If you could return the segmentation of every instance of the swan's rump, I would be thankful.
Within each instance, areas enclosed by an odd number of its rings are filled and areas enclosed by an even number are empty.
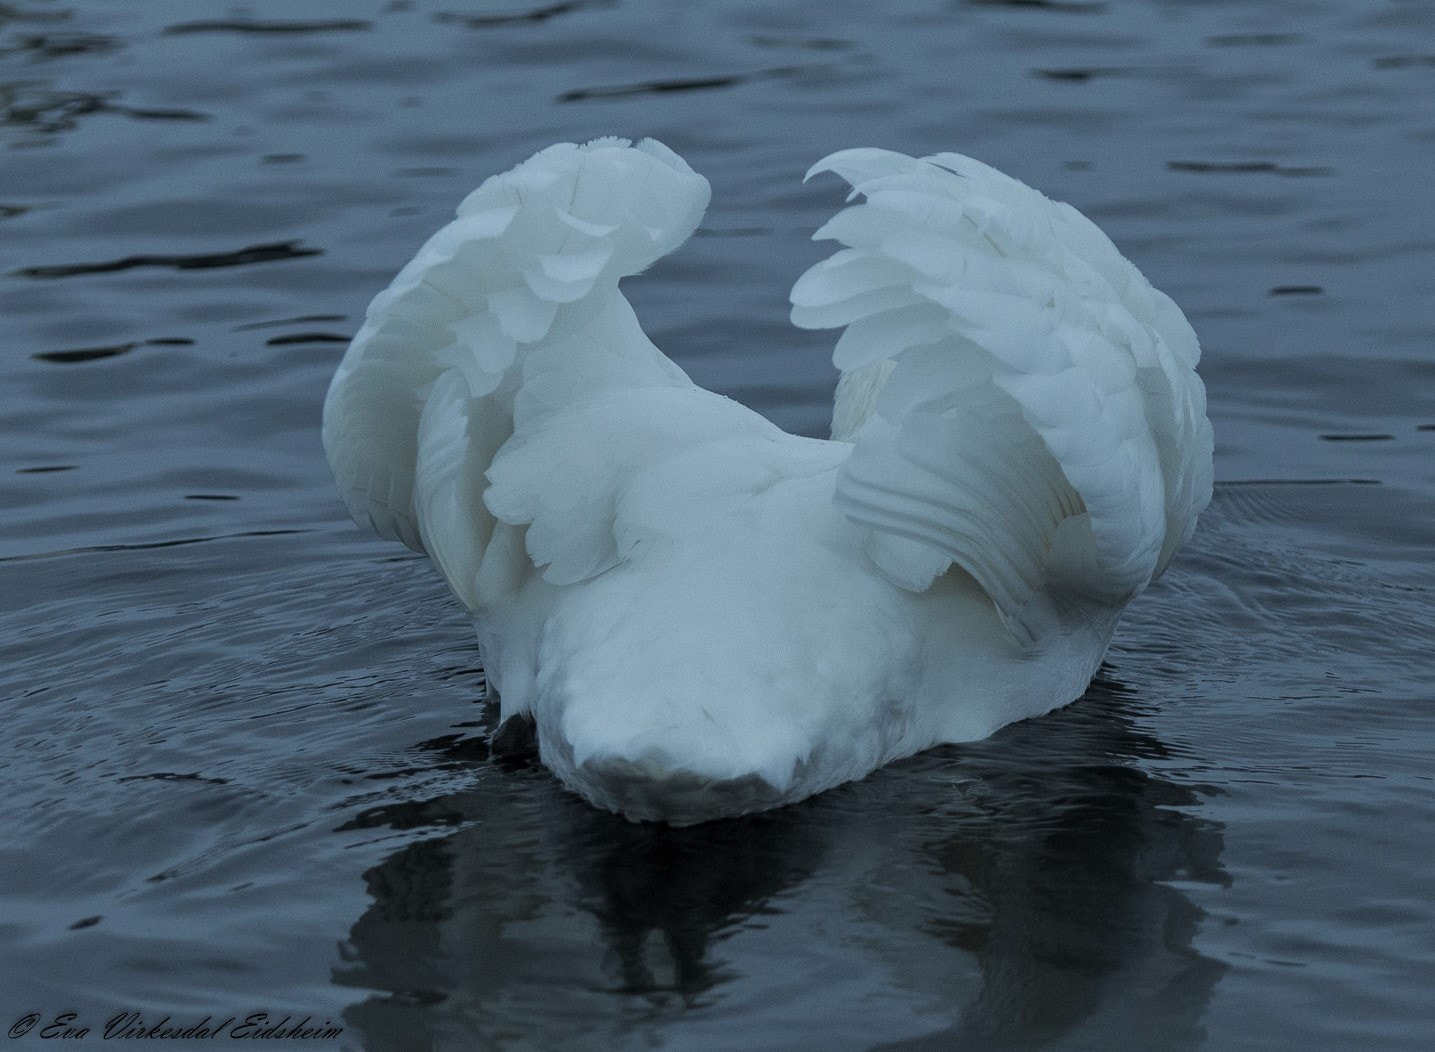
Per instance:
[[[917,638],[903,594],[875,574],[850,574],[861,537],[830,501],[833,482],[845,448],[781,435],[781,440],[732,438],[694,445],[636,472],[622,491],[605,541],[617,563],[599,574],[563,586],[563,602],[549,602],[554,585],[535,576],[506,607],[478,615],[480,637],[495,640],[493,673],[506,713],[527,704],[537,721],[542,756],[567,783],[631,816],[654,817],[705,800],[723,814],[737,801],[780,803],[852,778],[907,750],[917,728],[899,699],[911,699],[917,686]],[[529,633],[513,626],[531,608],[542,621],[532,650],[510,651],[507,639]],[[872,704],[876,696],[892,698],[898,717]],[[613,426],[642,430],[612,407]]]

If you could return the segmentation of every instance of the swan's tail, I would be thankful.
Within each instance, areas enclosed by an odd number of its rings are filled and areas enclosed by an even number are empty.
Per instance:
[[[836,171],[867,201],[844,209],[815,235],[847,246],[803,275],[792,292],[794,322],[807,328],[846,327],[833,356],[843,373],[834,414],[834,437],[855,442],[834,497],[849,518],[869,528],[868,550],[875,563],[896,583],[920,591],[954,563],[978,581],[1019,640],[1039,637],[1060,596],[1117,606],[1141,590],[1164,568],[1211,497],[1212,443],[1194,333],[1175,304],[1146,281],[1096,226],[1079,213],[976,161],[950,153],[919,160],[886,151],[859,148],[832,155],[808,172]]]
[[[323,441],[343,499],[357,522],[433,557],[457,595],[472,609],[483,602],[484,579],[499,588],[503,572],[515,545],[483,505],[484,474],[495,451],[514,431],[515,412],[541,413],[545,402],[600,383],[671,382],[680,375],[643,337],[616,287],[620,278],[639,272],[683,242],[696,226],[709,199],[708,183],[673,152],[654,140],[601,139],[583,146],[560,144],[544,150],[511,171],[489,179],[460,204],[457,218],[435,234],[372,304],[331,385],[324,407]],[[604,356],[604,362],[576,362],[561,370],[541,363],[546,349],[565,356]]]

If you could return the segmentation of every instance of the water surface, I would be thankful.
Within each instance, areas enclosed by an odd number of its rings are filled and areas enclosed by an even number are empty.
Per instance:
[[[100,1022],[122,1009],[189,1021],[261,1010],[334,1021],[339,1047],[377,1049],[1427,1049],[1435,1029],[1433,671],[1435,530],[1435,228],[1426,198],[1435,139],[1435,8],[1406,0],[937,2],[664,4],[651,0],[502,5],[453,0],[222,4],[208,0],[19,0],[0,6],[0,581],[0,691],[6,723],[0,812],[0,1022],[70,1010]],[[824,249],[807,238],[842,202],[835,180],[800,183],[813,160],[850,144],[968,152],[1084,209],[1188,312],[1203,341],[1220,480],[1213,506],[1171,572],[1128,612],[1102,675],[1077,705],[970,746],[937,750],[783,812],[678,831],[630,825],[567,796],[540,767],[490,758],[480,659],[463,615],[422,559],[363,536],[345,521],[317,440],[323,389],[367,302],[475,183],[552,142],[615,134],[659,136],[713,181],[714,203],[697,238],[628,290],[651,335],[698,380],[805,434],[824,432],[833,383],[830,336],[787,324],[786,291]]]

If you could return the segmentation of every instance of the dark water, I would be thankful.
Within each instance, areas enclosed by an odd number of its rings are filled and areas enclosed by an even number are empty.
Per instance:
[[[343,1026],[342,1039],[300,1046],[387,1049],[1426,1050],[1435,1042],[1435,691],[1430,653],[1435,631],[1435,224],[1428,198],[1435,136],[1435,6],[1410,0],[796,3],[423,0],[225,4],[210,0],[12,0],[0,5],[0,609],[3,793],[0,806],[0,1030],[25,1014],[75,1011],[95,1029],[121,1008],[186,1024],[261,1011]],[[473,184],[552,142],[611,133],[660,136],[712,179],[716,199],[699,238],[630,289],[651,334],[698,379],[805,433],[821,433],[831,401],[830,334],[794,331],[785,320],[789,285],[823,250],[806,238],[840,203],[836,185],[799,183],[811,161],[849,144],[968,152],[1080,206],[1186,308],[1203,339],[1221,485],[1199,532],[1168,575],[1128,613],[1103,676],[1079,704],[979,744],[930,753],[783,812],[682,831],[630,826],[567,797],[542,769],[490,760],[478,654],[463,616],[422,560],[358,534],[343,517],[318,445],[318,412],[327,380],[367,301]]]

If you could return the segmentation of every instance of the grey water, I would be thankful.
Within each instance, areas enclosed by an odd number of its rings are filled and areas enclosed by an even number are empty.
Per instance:
[[[1424,1050],[1435,1046],[1435,568],[1435,209],[1435,6],[1410,0],[939,0],[662,3],[658,0],[249,0],[6,0],[0,17],[0,1031],[43,1017],[14,1047],[46,1047],[42,1028],[69,1011],[92,1046],[117,1012],[178,1026],[261,1012],[343,1030],[300,1047],[541,1050]],[[800,181],[810,163],[846,145],[970,153],[1086,211],[1187,312],[1203,340],[1219,480],[1213,504],[1171,571],[1128,611],[1101,677],[1076,705],[969,746],[938,749],[791,809],[683,830],[631,825],[568,796],[540,766],[491,756],[480,657],[462,612],[421,558],[361,534],[344,518],[317,437],[327,380],[369,300],[470,188],[549,143],[609,134],[660,137],[712,180],[715,200],[697,238],[627,287],[650,334],[697,380],[802,433],[822,434],[831,401],[830,334],[797,331],[786,322],[787,289],[825,251],[808,237],[842,202],[835,179]]]

